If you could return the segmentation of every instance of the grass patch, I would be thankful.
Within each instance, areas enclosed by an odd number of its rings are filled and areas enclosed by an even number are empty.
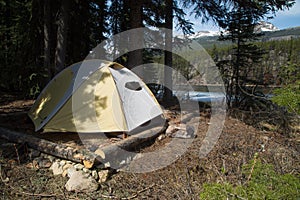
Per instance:
[[[297,176],[289,174],[280,174],[275,171],[273,166],[268,164],[264,164],[258,159],[254,159],[248,164],[243,167],[244,184],[235,185],[227,182],[221,183],[209,183],[203,185],[203,191],[200,195],[201,199],[255,199],[300,199],[300,180]]]

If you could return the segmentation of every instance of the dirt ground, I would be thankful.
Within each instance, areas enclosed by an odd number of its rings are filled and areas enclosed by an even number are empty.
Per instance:
[[[51,172],[47,169],[33,169],[28,167],[28,163],[33,162],[28,156],[21,160],[14,149],[18,148],[22,145],[16,145],[4,140],[0,139],[0,173],[1,177],[0,186],[0,199],[198,199],[202,189],[202,184],[210,182],[227,182],[235,184],[243,183],[246,178],[242,176],[241,169],[242,165],[248,163],[257,153],[262,162],[274,165],[277,172],[282,173],[288,173],[296,175],[300,175],[300,146],[299,133],[294,133],[295,137],[289,137],[277,132],[258,129],[246,124],[233,116],[227,116],[223,130],[217,143],[209,154],[203,158],[199,158],[199,149],[210,125],[209,120],[209,115],[206,112],[200,113],[200,118],[197,136],[189,148],[187,152],[182,155],[173,163],[161,169],[155,171],[144,173],[137,173],[119,172],[112,175],[109,180],[101,185],[98,191],[91,193],[84,193],[68,192],[64,187],[67,179],[60,176],[53,176]],[[32,100],[18,100],[17,95],[3,95],[0,99],[0,126],[15,130],[29,133],[33,131],[33,126],[29,120],[25,117],[24,112],[28,111],[33,102]],[[165,146],[171,138],[167,137],[160,140],[156,140],[153,144],[141,150],[143,152],[152,152]],[[10,180],[4,180],[7,176]]]

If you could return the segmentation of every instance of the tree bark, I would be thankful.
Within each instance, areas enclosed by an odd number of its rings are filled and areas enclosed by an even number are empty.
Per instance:
[[[55,63],[56,73],[60,72],[65,66],[66,49],[67,45],[67,33],[69,26],[69,18],[70,12],[69,14],[70,8],[70,0],[62,0],[61,3],[60,15],[59,16],[57,34],[57,43],[55,55]]]
[[[172,39],[173,33],[172,35],[173,27],[173,0],[166,0],[166,7],[165,26],[166,30],[167,28],[165,35],[165,47],[166,49],[164,53],[165,55],[164,60],[165,66],[167,66],[164,71],[164,83],[165,87],[164,96],[165,101],[167,102],[171,101],[172,97]]]
[[[47,82],[50,81],[53,75],[54,70],[51,68],[50,59],[50,29],[51,17],[51,13],[50,0],[44,0],[44,38],[44,67],[46,70],[48,74]]]
[[[136,30],[129,34],[129,45],[135,49],[137,50],[131,51],[130,50],[128,57],[128,68],[130,69],[134,69],[132,68],[138,67],[134,70],[135,73],[142,78],[143,76],[143,72],[142,68],[137,66],[139,66],[143,64],[143,49],[140,48],[143,46],[143,32],[139,30]],[[143,25],[142,15],[143,11],[143,4],[142,0],[137,1],[133,0],[129,0],[129,8],[130,12],[129,16],[130,20],[130,28],[132,29],[141,28]]]
[[[38,138],[32,135],[27,134],[19,132],[13,131],[3,128],[0,127],[0,137],[13,142],[20,143],[25,143],[29,147],[51,155],[75,162],[77,162],[81,163],[85,161],[91,163],[95,163],[96,157],[96,155],[94,155],[88,152],[84,152],[82,151],[76,150],[63,144],[59,144],[43,139]]]

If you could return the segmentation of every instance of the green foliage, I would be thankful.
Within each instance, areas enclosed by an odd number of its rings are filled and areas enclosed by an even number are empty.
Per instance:
[[[253,160],[248,164],[243,167],[243,175],[247,178],[251,176],[249,181],[247,181],[242,185],[236,185],[229,183],[214,183],[204,184],[203,191],[200,195],[201,199],[252,199],[296,199],[300,197],[300,181],[299,177],[289,174],[284,174],[282,175],[275,172],[273,166],[268,164],[263,164],[258,160]]]
[[[300,114],[300,81],[299,81],[295,84],[299,84],[297,85],[289,85],[285,86],[282,88],[274,90],[275,97],[272,97],[272,101],[278,105],[286,107],[288,111],[295,113]]]
[[[273,91],[275,95],[272,99],[273,102],[288,109],[288,111],[295,113],[300,114],[300,64],[288,63],[288,65],[282,67],[279,74],[282,81],[282,87]]]

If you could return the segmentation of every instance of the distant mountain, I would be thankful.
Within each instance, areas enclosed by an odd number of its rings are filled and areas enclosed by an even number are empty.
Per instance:
[[[194,39],[202,37],[206,37],[219,36],[220,34],[220,32],[218,31],[199,31],[193,34],[190,34],[185,36],[181,35],[180,35],[176,37],[183,38]]]
[[[263,33],[263,36],[261,36],[260,41],[265,41],[284,40],[288,40],[292,38],[299,38],[300,36],[300,26],[286,29],[279,30],[278,28],[271,23],[262,21],[257,25],[256,30],[258,32]],[[200,31],[190,35],[184,36],[190,39],[195,40],[201,44],[204,48],[210,48],[214,45],[219,46],[224,46],[229,45],[232,43],[229,41],[220,41],[218,40],[220,33],[219,31]],[[176,37],[185,38],[182,36],[178,36]]]
[[[208,37],[219,36],[221,32],[219,31],[211,31],[208,30],[204,31],[199,31],[193,34],[191,34],[186,36],[180,35],[176,37],[182,38],[195,39],[203,37]],[[255,32],[259,32],[257,33],[263,32],[267,32],[278,31],[279,29],[271,23],[270,22],[260,21],[255,28]]]
[[[269,22],[262,21],[258,22],[258,23],[255,28],[255,31],[259,33],[262,32],[279,31],[279,28],[278,28],[271,23]]]

